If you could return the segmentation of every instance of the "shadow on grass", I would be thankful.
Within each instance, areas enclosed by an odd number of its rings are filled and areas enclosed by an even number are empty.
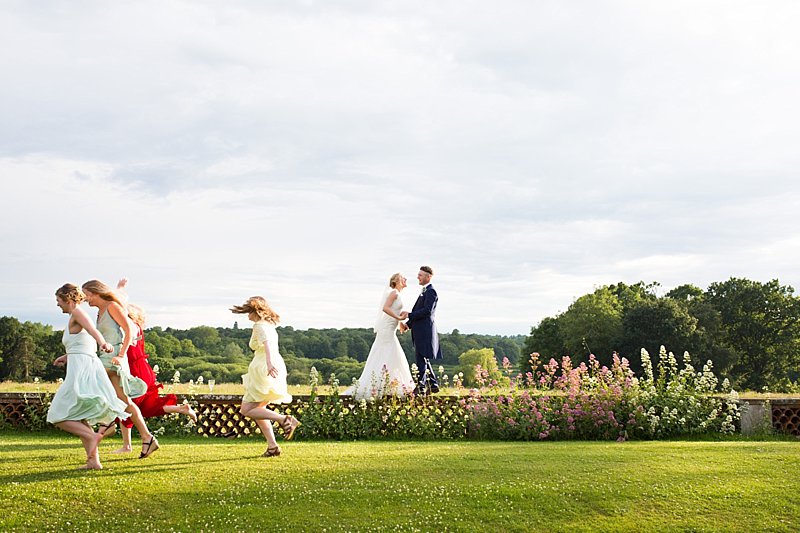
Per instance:
[[[174,472],[175,468],[180,466],[195,467],[199,464],[226,463],[231,462],[229,458],[197,461],[175,462],[153,466],[145,460],[123,458],[123,459],[103,461],[105,467],[100,471],[79,470],[78,466],[59,469],[53,469],[18,475],[0,475],[0,485],[11,483],[21,484],[45,482],[59,480],[79,478],[87,475],[92,476],[102,475],[104,477],[128,476],[132,474],[144,472]],[[260,460],[260,455],[252,457]],[[246,459],[249,457],[243,457],[239,459]],[[133,464],[137,466],[128,466]]]

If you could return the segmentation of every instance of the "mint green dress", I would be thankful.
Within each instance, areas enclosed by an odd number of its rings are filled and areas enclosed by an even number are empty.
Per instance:
[[[125,419],[130,416],[126,411],[127,405],[119,399],[108,376],[96,354],[97,346],[95,341],[88,332],[82,330],[74,335],[66,327],[62,339],[67,355],[66,377],[53,397],[47,415],[47,421],[54,424],[66,421],[80,421],[85,420],[90,424],[100,423],[108,424],[116,418]]]
[[[122,358],[122,363],[119,365],[112,364],[111,359],[118,355],[122,345],[124,337],[122,329],[106,310],[102,315],[98,315],[97,328],[108,343],[114,347],[114,351],[110,353],[99,351],[98,354],[104,368],[116,373],[120,376],[120,382],[124,393],[130,398],[137,398],[144,395],[147,391],[147,384],[141,379],[131,374],[127,357]]]

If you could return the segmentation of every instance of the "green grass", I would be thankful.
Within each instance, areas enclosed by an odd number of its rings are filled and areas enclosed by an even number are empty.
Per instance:
[[[24,433],[7,431],[0,433],[0,497],[4,510],[0,515],[0,530],[244,531],[251,530],[296,531],[365,531],[369,530],[440,531],[793,531],[800,528],[800,493],[796,490],[800,471],[800,444],[796,440],[728,441],[499,443],[491,442],[282,442],[284,454],[277,458],[260,458],[265,446],[258,438],[237,440],[162,438],[162,448],[146,461],[107,453],[119,444],[117,437],[101,445],[104,470],[93,473],[74,470],[84,459],[78,440],[62,433]]]

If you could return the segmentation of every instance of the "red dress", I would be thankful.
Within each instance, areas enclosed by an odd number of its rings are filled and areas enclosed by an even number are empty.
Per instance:
[[[163,384],[157,382],[155,374],[147,360],[148,356],[144,350],[144,339],[142,330],[137,325],[138,333],[135,344],[129,347],[127,354],[131,374],[141,379],[149,386],[146,394],[132,400],[140,409],[142,416],[146,418],[165,415],[164,406],[177,405],[177,398],[175,394],[159,395],[159,390],[163,388]],[[132,427],[133,423],[128,419],[122,422],[127,427]]]

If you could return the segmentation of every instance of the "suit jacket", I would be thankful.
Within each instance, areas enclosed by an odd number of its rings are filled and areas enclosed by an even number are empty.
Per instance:
[[[428,285],[419,296],[408,316],[407,325],[411,328],[412,342],[418,355],[428,359],[441,359],[442,355],[435,321],[435,312],[438,300],[438,296],[432,285]]]

